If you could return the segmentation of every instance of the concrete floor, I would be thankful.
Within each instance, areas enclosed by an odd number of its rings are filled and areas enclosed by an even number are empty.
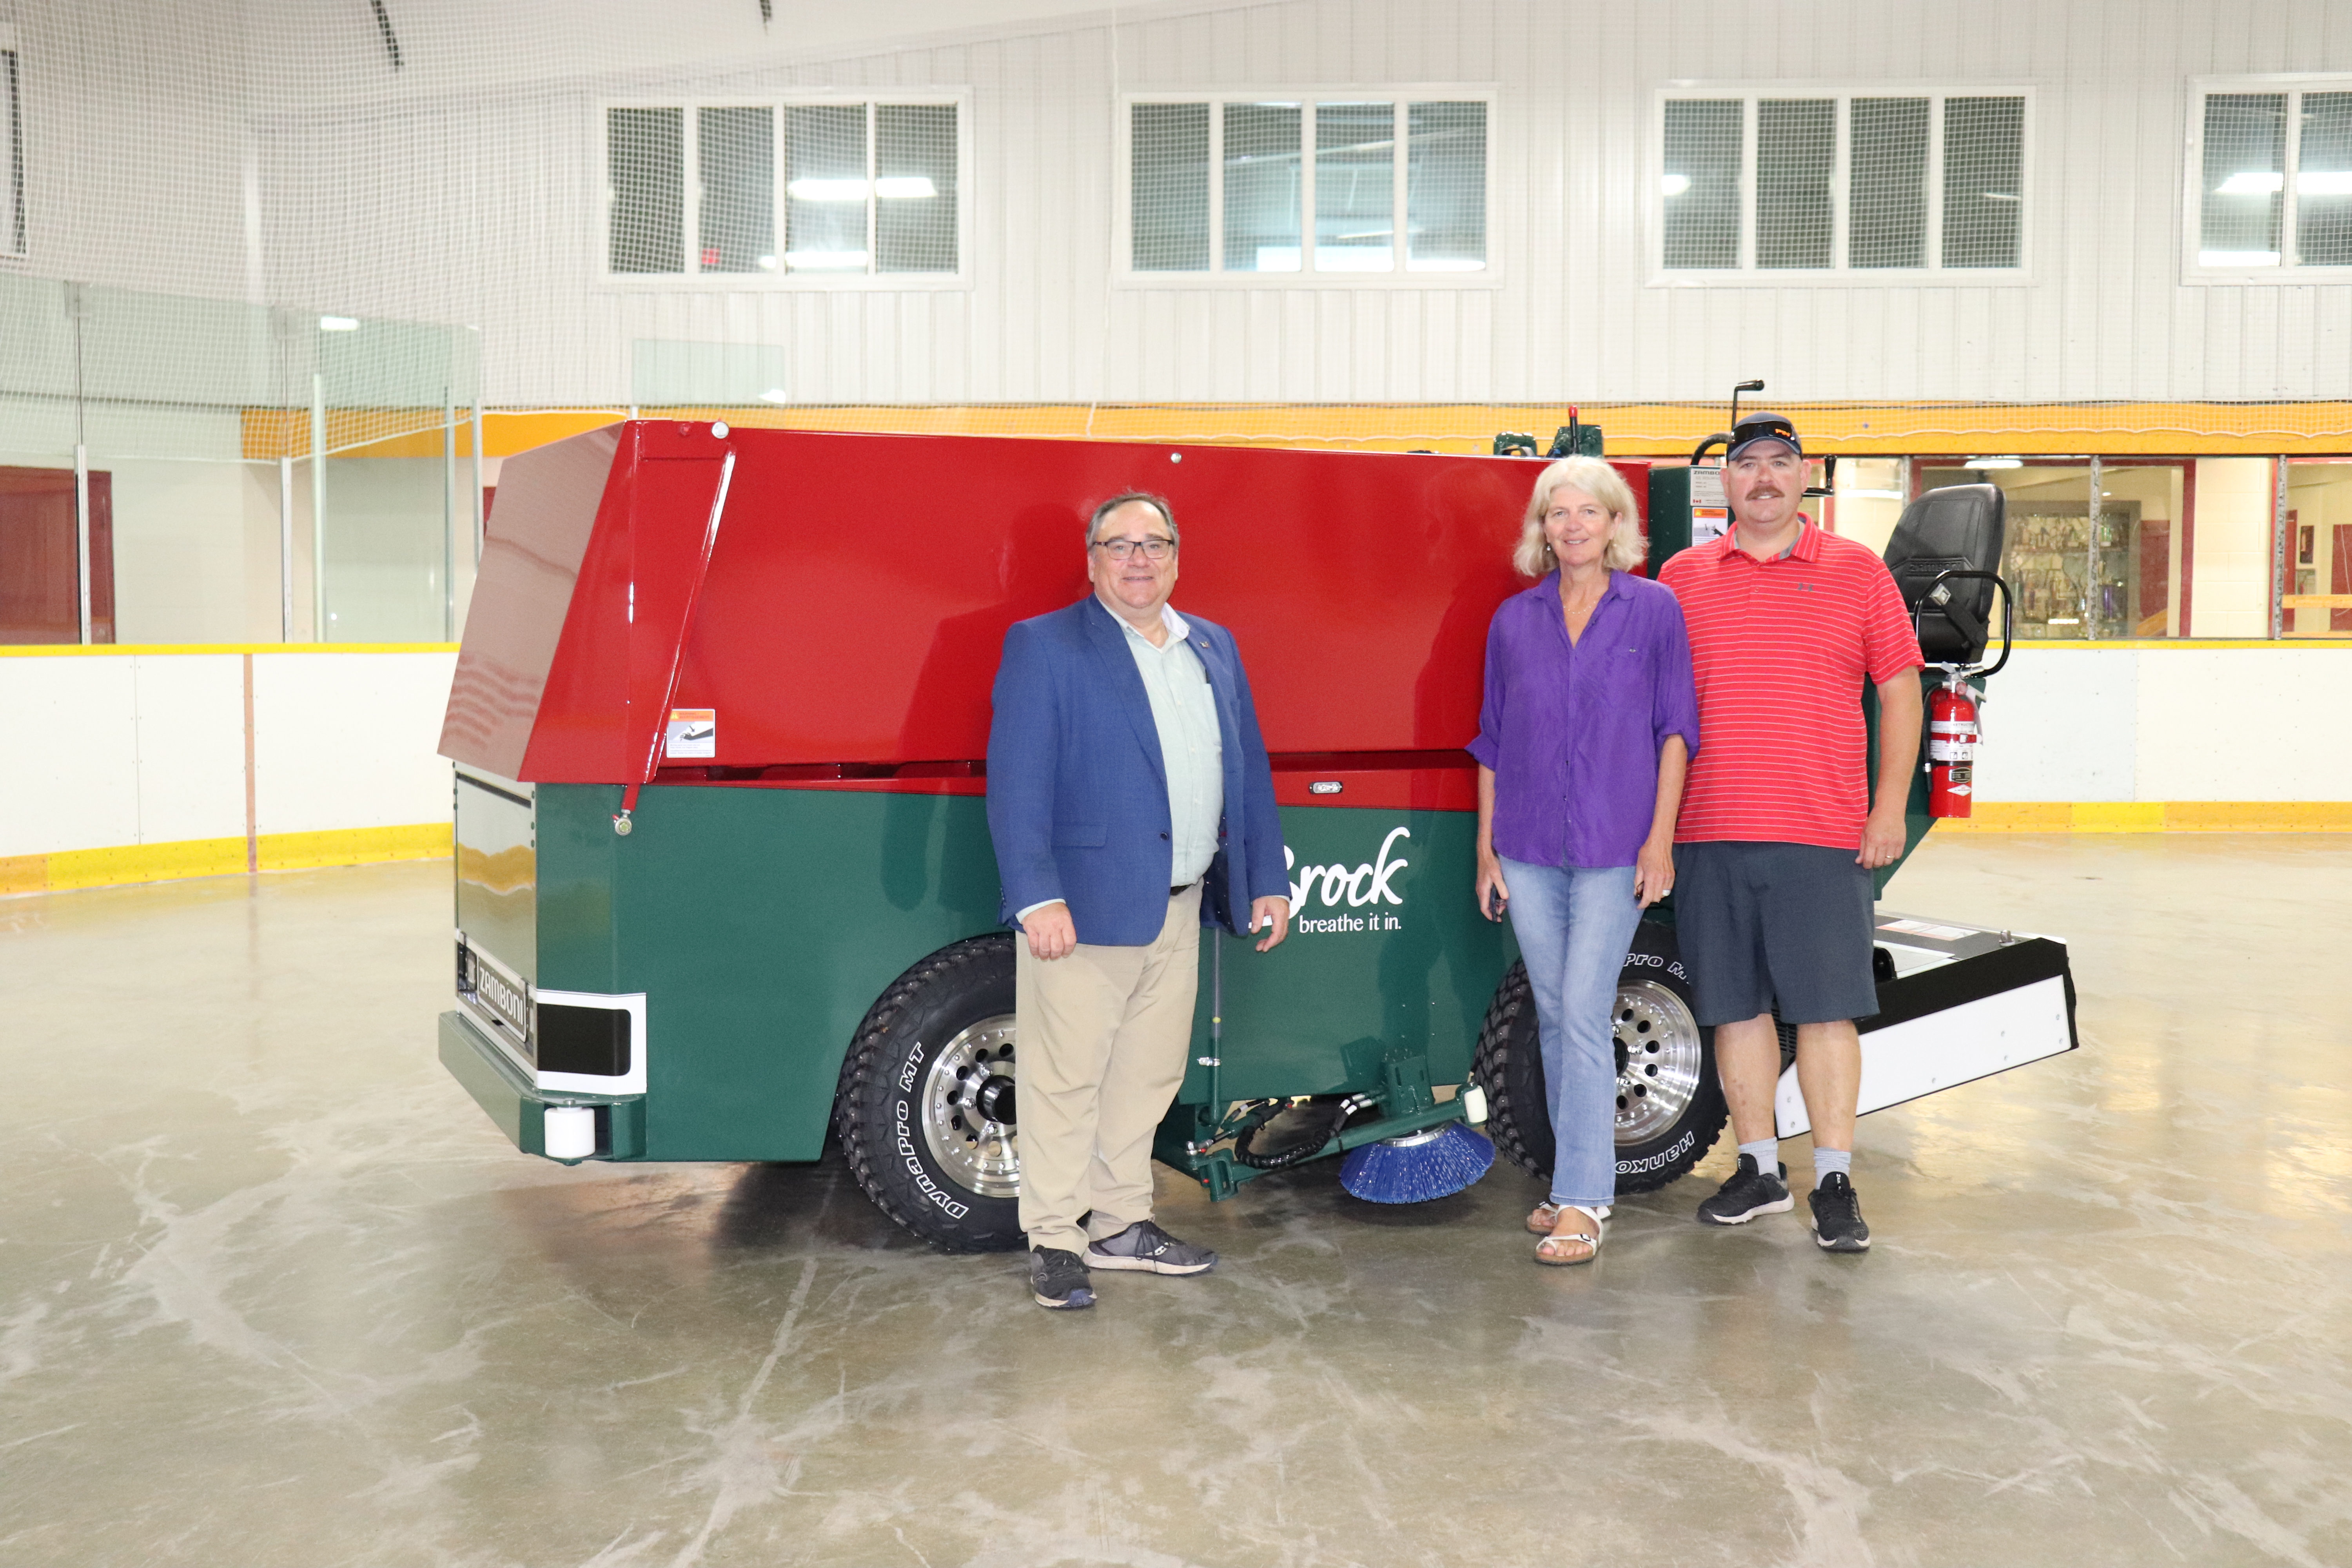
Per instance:
[[[1538,1269],[1517,1223],[1539,1189],[1506,1167],[1459,1198],[1396,1212],[1349,1199],[1326,1162],[1214,1206],[1170,1180],[1162,1217],[1226,1257],[1209,1279],[1104,1279],[1096,1312],[1058,1318],[1029,1306],[1015,1258],[937,1257],[882,1221],[832,1160],[813,1168],[555,1166],[515,1153],[433,1059],[433,1017],[447,990],[448,868],[433,863],[1,900],[0,1563],[251,1564],[2342,1564],[2352,1561],[2352,839],[2142,837],[1937,841],[1904,871],[1891,905],[2073,941],[2084,1050],[1864,1120],[1856,1177],[1879,1242],[1863,1259],[1819,1255],[1799,1213],[1728,1233],[1699,1230],[1689,1211],[1729,1163],[1721,1145],[1697,1178],[1625,1205],[1596,1267]]]

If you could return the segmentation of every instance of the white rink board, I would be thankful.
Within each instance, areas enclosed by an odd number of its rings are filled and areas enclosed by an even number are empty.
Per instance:
[[[2063,1052],[2072,1045],[2063,976],[2052,977],[1863,1035],[1859,1113],[1868,1113]],[[1780,1075],[1775,1103],[1778,1135],[1787,1139],[1811,1131],[1793,1064]]]

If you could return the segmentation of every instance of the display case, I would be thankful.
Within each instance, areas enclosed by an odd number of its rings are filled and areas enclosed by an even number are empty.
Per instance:
[[[2085,639],[2134,636],[2147,614],[2165,608],[2160,593],[2149,605],[2141,552],[2152,543],[2160,561],[2167,544],[2145,538],[2137,501],[2105,501],[2095,530],[2087,503],[2021,499],[2011,502],[2002,574],[2016,594],[2016,636],[2030,639]]]

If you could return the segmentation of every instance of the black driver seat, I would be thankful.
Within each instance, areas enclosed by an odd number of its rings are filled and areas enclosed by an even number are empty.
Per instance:
[[[1885,560],[1914,617],[1925,658],[1931,664],[1975,664],[1981,659],[1989,639],[1994,585],[1982,578],[1946,584],[1942,600],[1927,602],[1939,574],[1950,571],[1999,572],[2005,538],[2005,494],[1991,483],[1935,489],[1911,501],[1906,508],[1885,552]]]

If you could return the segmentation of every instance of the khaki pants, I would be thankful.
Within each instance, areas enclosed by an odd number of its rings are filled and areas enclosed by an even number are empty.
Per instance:
[[[1198,988],[1200,885],[1171,899],[1160,934],[1148,946],[1080,944],[1062,959],[1042,963],[1017,936],[1019,1217],[1030,1245],[1082,1253],[1087,1238],[1102,1239],[1152,1215],[1152,1136],[1182,1083]]]

